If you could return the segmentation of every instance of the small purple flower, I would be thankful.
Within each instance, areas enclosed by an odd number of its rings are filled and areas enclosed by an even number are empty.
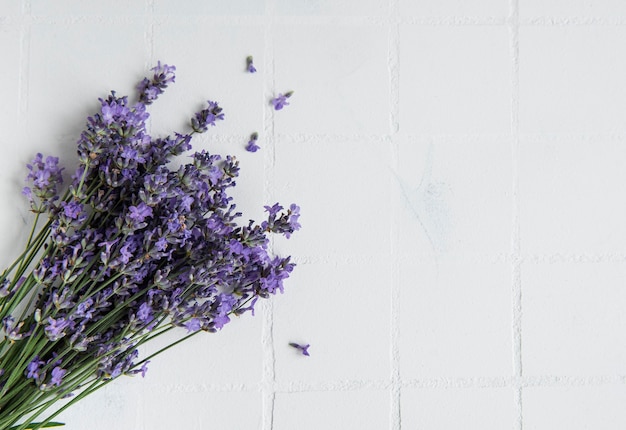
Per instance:
[[[62,382],[62,378],[63,378],[67,371],[58,366],[52,370],[51,379],[51,381],[50,381],[53,385],[60,386]]]
[[[71,219],[78,219],[81,213],[83,208],[81,203],[73,201],[72,201],[68,203],[63,203],[63,207],[64,213],[65,216]]]
[[[250,139],[247,144],[245,149],[250,152],[256,152],[256,151],[261,148],[257,145],[258,136],[258,132],[257,134],[256,132],[251,134]]]
[[[216,316],[213,321],[214,321],[215,327],[217,329],[222,329],[229,321],[230,323],[230,318],[226,315],[222,315],[220,316]]]
[[[55,319],[51,317],[47,317],[48,324],[45,328],[45,332],[47,336],[51,341],[55,341],[65,336],[66,333],[64,331],[71,323],[63,318]]]
[[[142,304],[137,312],[137,316],[140,321],[145,324],[149,323],[153,318],[152,313],[152,309],[146,302],[142,303]]]
[[[37,379],[40,377],[39,372],[40,365],[41,366],[45,364],[45,362],[40,360],[38,356],[35,356],[32,361],[28,364],[26,373],[26,377],[32,379]]]
[[[280,211],[284,208],[276,202],[273,206],[264,206],[265,210],[268,212],[270,216],[275,216]]]
[[[141,368],[140,368],[132,372],[136,374],[140,373],[143,379],[144,377],[145,379],[145,374],[146,374],[148,369],[147,365],[151,362],[149,361],[147,361],[142,364]]]
[[[280,110],[289,105],[288,101],[286,100],[289,98],[293,95],[293,91],[289,91],[283,94],[279,92],[279,95],[271,100],[271,102],[275,110]]]
[[[247,66],[246,69],[249,73],[256,73],[257,71],[257,70],[254,66],[253,62],[253,58],[252,56],[248,56],[246,59]]]
[[[165,251],[166,250],[168,245],[167,241],[165,237],[160,237],[155,244],[156,249],[161,252]]]
[[[289,343],[289,345],[296,349],[300,351],[302,355],[306,356],[310,356],[308,350],[311,344],[301,345],[297,343]]]
[[[151,207],[142,202],[136,206],[129,206],[129,217],[130,219],[139,223],[143,222],[147,218],[153,216],[153,211]]]
[[[222,112],[222,108],[215,102],[208,100],[208,108],[202,110],[196,113],[194,117],[191,120],[192,127],[194,131],[200,133],[204,132],[208,130],[208,126],[215,126],[217,120],[224,120],[224,115]]]
[[[201,324],[199,319],[195,318],[191,318],[191,319],[187,321],[184,325],[188,332],[193,332],[197,331],[201,329]]]

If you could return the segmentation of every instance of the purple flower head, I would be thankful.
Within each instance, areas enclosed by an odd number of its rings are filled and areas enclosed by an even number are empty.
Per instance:
[[[137,312],[137,317],[142,323],[147,324],[153,319],[152,310],[151,306],[148,304],[144,302],[145,303],[142,303],[138,311]]]
[[[224,115],[222,112],[222,108],[215,102],[208,100],[208,107],[196,113],[194,117],[191,120],[191,124],[194,131],[200,133],[204,132],[208,130],[208,126],[215,126],[216,120],[224,120]]]
[[[310,344],[303,345],[296,343],[289,343],[290,346],[300,351],[302,355],[306,356],[310,356],[310,355],[308,351]]]
[[[33,196],[32,189],[29,187],[24,187],[22,191],[22,193],[28,200],[32,202],[34,198]]]
[[[289,220],[288,222],[293,232],[299,230],[302,226],[298,223],[300,215],[300,207],[295,204],[291,204],[288,213]],[[290,238],[292,232],[286,231],[285,236],[286,238]]]
[[[156,241],[155,246],[158,251],[162,252],[166,250],[168,245],[167,240],[165,237],[161,237]]]
[[[252,56],[248,56],[246,59],[246,63],[247,65],[246,70],[250,73],[256,73],[257,71],[253,63],[253,58]]]
[[[197,318],[190,318],[184,325],[184,326],[188,331],[189,332],[194,332],[200,330],[202,326],[201,325],[200,320]]]
[[[151,207],[142,202],[136,206],[129,206],[129,218],[134,221],[138,223],[142,223],[145,219],[153,215],[153,211]]]
[[[39,379],[40,377],[39,370],[41,366],[45,364],[45,362],[40,360],[38,356],[35,356],[31,362],[27,365],[26,373],[26,377],[32,379]]]
[[[176,67],[163,64],[158,60],[157,66],[150,70],[155,71],[151,81],[146,77],[136,86],[140,94],[139,99],[144,105],[148,105],[158,98],[159,95],[163,93],[165,88],[167,88],[168,84],[175,82],[175,73]]]
[[[255,152],[260,148],[257,144],[258,137],[258,133],[254,132],[250,137],[250,139],[247,144],[245,149],[250,152]]]
[[[38,153],[33,160],[32,163],[27,165],[29,172],[26,180],[32,183],[32,187],[25,187],[22,192],[31,202],[32,209],[37,212],[42,212],[44,207],[48,206],[49,202],[58,198],[57,191],[57,186],[63,183],[62,174],[62,168],[58,167],[58,158],[49,156],[44,160],[42,154]],[[41,200],[42,205],[36,205],[34,202],[34,196]]]
[[[72,219],[78,219],[82,213],[83,207],[81,203],[74,201],[68,203],[62,202],[64,214],[67,218]]]
[[[175,80],[175,76],[176,66],[170,66],[166,64],[162,64],[159,60],[156,66],[150,70],[154,71],[154,80],[163,84],[173,83]]]
[[[230,318],[226,315],[219,315],[221,316],[216,316],[213,321],[214,323],[214,327],[221,330],[229,321],[230,323]]]
[[[139,369],[133,370],[129,373],[134,374],[141,374],[142,378],[144,379],[148,369],[147,365],[151,362],[149,361],[145,361]]]
[[[283,208],[279,203],[276,203],[272,206],[264,206],[265,210],[268,212],[270,217],[272,216],[276,216]]]
[[[124,98],[120,99],[116,99],[113,97],[106,100],[101,100],[102,107],[101,108],[102,119],[105,124],[109,125],[116,121],[123,120],[127,118],[132,111],[126,106],[126,101]]]
[[[62,379],[67,372],[66,370],[58,366],[57,366],[52,370],[50,383],[56,386],[60,386],[62,382]]]
[[[282,110],[284,107],[289,105],[289,104],[287,100],[289,98],[293,95],[293,91],[289,91],[283,94],[281,93],[276,97],[270,100],[275,110]]]
[[[63,318],[55,319],[49,316],[47,320],[48,324],[45,328],[45,334],[51,341],[55,341],[65,336],[66,334],[64,330],[70,326],[70,322]]]

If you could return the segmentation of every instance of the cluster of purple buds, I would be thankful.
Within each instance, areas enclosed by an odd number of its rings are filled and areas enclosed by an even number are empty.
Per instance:
[[[151,80],[145,78],[138,84],[137,88],[139,92],[139,101],[145,105],[148,105],[158,98],[159,95],[163,93],[165,88],[167,88],[168,84],[175,82],[175,75],[176,67],[163,64],[159,61],[156,67],[153,68],[154,74]]]
[[[27,182],[30,185],[25,187],[22,192],[30,202],[31,208],[35,213],[43,212],[46,208],[50,208],[54,201],[58,199],[58,186],[63,183],[62,172],[63,169],[58,166],[59,158],[49,156],[44,159],[42,154],[38,153],[31,163],[27,165],[29,172],[27,176]]]
[[[65,386],[69,374],[86,368],[103,381],[124,374],[145,374],[147,362],[138,360],[138,347],[148,340],[163,326],[174,325],[192,332],[221,330],[234,316],[253,311],[257,300],[283,291],[283,283],[295,266],[289,259],[270,255],[268,233],[277,233],[288,237],[299,228],[299,207],[293,203],[286,211],[279,203],[265,207],[269,217],[260,223],[239,224],[240,214],[228,193],[239,173],[238,161],[232,156],[223,157],[204,150],[193,153],[187,163],[174,168],[169,163],[176,156],[191,148],[191,134],[178,133],[162,138],[153,138],[146,132],[147,106],[173,81],[175,68],[159,63],[151,80],[145,79],[139,84],[139,103],[130,104],[127,97],[117,97],[114,92],[101,102],[101,110],[89,118],[78,142],[79,166],[73,175],[68,192],[61,196],[57,191],[63,180],[57,159],[39,154],[28,167],[29,187],[24,190],[34,211],[48,214],[49,235],[40,259],[30,273],[10,282],[6,274],[0,278],[0,299],[26,300],[30,313],[20,313],[13,304],[0,307],[0,318],[11,341],[45,346],[27,360],[19,372],[41,390],[62,385],[67,392],[80,388],[80,384]],[[202,133],[225,117],[217,102],[209,101],[208,106],[190,118],[193,132]],[[13,371],[0,374],[0,386],[6,391],[20,386]],[[0,397],[0,409],[9,410],[16,405]]]

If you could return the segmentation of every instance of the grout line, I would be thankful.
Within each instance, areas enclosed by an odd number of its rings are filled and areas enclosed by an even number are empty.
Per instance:
[[[523,374],[522,351],[522,290],[521,267],[521,244],[519,186],[519,97],[520,93],[519,78],[519,0],[510,0],[510,14],[509,25],[511,60],[511,135],[512,205],[511,265],[512,341],[513,365],[513,376],[514,426],[515,430],[523,430]]]
[[[264,130],[263,137],[266,142],[263,146],[265,179],[263,192],[264,198],[267,204],[273,201],[275,153],[275,119],[274,112],[268,101],[273,95],[275,88],[274,32],[273,24],[276,6],[274,0],[267,0],[264,21],[264,54],[263,69],[265,86],[263,94]],[[276,397],[276,388],[274,330],[274,321],[273,300],[265,300],[263,304],[262,346],[263,350],[263,369],[261,389],[262,401],[262,430],[272,430],[274,426],[275,405]],[[269,246],[272,253],[274,248],[274,237],[271,235]]]
[[[452,16],[427,17],[413,16],[384,17],[378,16],[272,16],[272,20],[275,24],[338,26],[336,25],[375,26],[385,27],[396,24],[402,24],[431,27],[466,26],[510,26],[510,17],[472,16]],[[533,27],[578,27],[582,26],[605,27],[619,27],[626,26],[626,16],[619,17],[553,16],[537,16],[521,19],[517,17],[515,25]],[[228,25],[264,25],[267,21],[268,13],[258,16],[244,15],[240,16],[182,15],[178,16],[162,15],[154,15],[154,23],[161,24],[209,25],[217,24]],[[45,24],[68,25],[83,23],[100,23],[112,25],[135,24],[138,16],[126,15],[98,16],[88,15],[70,15],[58,16],[30,15],[30,3],[28,3],[28,10],[26,18],[30,24]],[[11,17],[0,16],[0,20],[11,20]]]
[[[523,388],[552,388],[599,387],[609,385],[623,385],[626,381],[626,375],[580,376],[535,375],[534,376],[518,378],[514,376],[504,377],[448,377],[412,378],[404,379],[398,384],[399,388],[422,389],[458,389]],[[269,395],[273,396],[277,393],[339,392],[392,390],[394,382],[386,380],[339,380],[315,382],[292,380],[287,382],[275,383]],[[260,386],[255,383],[182,384],[162,384],[146,382],[146,389],[152,392],[175,393],[232,392],[258,392]]]
[[[390,325],[391,331],[390,336],[391,350],[390,354],[391,362],[390,407],[390,430],[401,430],[402,426],[401,400],[402,392],[402,383],[400,367],[399,331],[400,291],[399,277],[400,269],[400,263],[397,257],[397,244],[399,240],[399,233],[396,222],[390,225],[392,265],[391,282],[391,318]],[[389,0],[389,17],[388,66],[390,93],[390,116],[389,116],[391,135],[390,139],[392,162],[395,171],[399,171],[399,154],[397,144],[394,138],[399,133],[399,104],[400,74],[399,70],[400,38],[399,0]],[[396,218],[400,214],[395,210]]]

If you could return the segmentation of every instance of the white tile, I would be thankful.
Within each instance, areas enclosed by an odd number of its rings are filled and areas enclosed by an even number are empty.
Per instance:
[[[623,166],[626,160],[623,142],[617,141],[568,139],[544,139],[540,140],[522,139],[520,146],[519,171],[519,195],[521,246],[525,255],[542,254],[573,254],[577,255],[623,253],[626,236],[626,226],[623,221],[626,216],[626,201],[621,197],[626,176]]]
[[[14,1],[4,1],[0,3],[0,17],[5,16],[12,16],[21,14],[22,10],[22,2],[16,0]]]
[[[30,0],[30,14],[35,15],[68,16],[97,16],[101,17],[112,16],[124,16],[141,15],[145,13],[146,9],[146,3],[142,1],[108,0],[107,2],[76,0],[58,0],[53,3],[45,0]]]
[[[626,401],[626,387],[622,384],[609,384],[601,386],[558,387],[531,387],[524,390],[523,395],[523,419],[525,430],[561,429],[575,430],[597,429],[610,430],[619,430],[626,427],[626,412],[623,406]]]
[[[377,261],[375,267],[370,264],[301,264],[295,268],[291,278],[286,282],[285,295],[276,298],[274,302],[274,337],[276,356],[276,377],[279,382],[302,381],[312,383],[323,383],[337,381],[387,380],[390,373],[390,329],[391,265],[389,261]],[[304,356],[297,350],[289,346],[290,342],[310,344],[309,357]]]
[[[205,133],[206,136],[230,134],[241,136],[242,142],[239,147],[243,149],[251,132],[263,132],[263,108],[267,101],[263,97],[263,53],[264,35],[262,26],[246,25],[198,25],[188,26],[181,21],[156,26],[154,38],[154,57],[163,62],[177,67],[176,81],[154,105],[153,128],[162,133],[169,133],[173,130],[189,131],[189,119],[198,111],[206,107],[206,100],[217,101],[224,110],[225,119]],[[253,56],[258,72],[254,74],[246,72],[246,57]],[[199,48],[206,42],[210,44],[210,49]]]
[[[301,25],[297,26],[276,26],[274,31],[275,73],[275,94],[292,90],[295,94],[290,98],[291,105],[275,113],[276,131],[280,133],[337,134],[369,134],[384,135],[390,131],[390,110],[389,79],[387,59],[388,43],[388,29],[382,26],[354,25]]]
[[[453,258],[490,259],[499,258],[510,252],[512,209],[511,189],[512,185],[510,144],[507,139],[480,139],[473,141],[462,139],[433,140],[413,138],[399,139],[399,170],[395,179],[394,194],[398,202],[398,215],[395,228],[399,233],[398,252],[440,258]]]
[[[146,391],[143,401],[143,413],[141,419],[141,427],[128,427],[132,428],[144,428],[154,430],[169,430],[173,429],[202,430],[217,428],[225,430],[258,429],[262,428],[262,408],[261,397],[258,392],[187,392],[183,391],[167,393]],[[118,426],[109,428],[121,428]]]
[[[134,88],[145,71],[145,58],[140,54],[145,50],[144,29],[141,22],[111,25],[107,24],[79,23],[68,26],[49,24],[33,25],[30,41],[30,57],[28,84],[28,128],[33,141],[48,142],[58,142],[50,148],[60,154],[75,159],[75,143],[88,117],[100,109],[98,98],[107,97],[111,90],[116,90],[118,95],[135,94]],[[59,136],[65,138],[62,147],[58,140]]]
[[[362,430],[379,430],[388,428],[389,418],[389,391],[375,391],[357,391],[282,393],[277,393],[274,411],[274,430],[283,430],[357,429]]]
[[[511,115],[511,66],[508,29],[503,26],[402,26],[400,36],[400,131],[407,133],[444,134],[506,133],[510,131]]]
[[[254,384],[261,380],[262,364],[262,346],[260,341],[262,321],[259,316],[252,317],[249,312],[238,318],[233,317],[231,322],[217,333],[200,333],[171,349],[155,357],[148,366],[144,383],[156,389],[175,389],[181,386],[190,386],[197,390],[217,384]],[[140,352],[142,358],[174,342],[187,334],[186,328],[179,328],[155,340]]]
[[[520,17],[523,19],[530,19],[540,17],[594,17],[613,18],[626,15],[626,3],[620,0],[553,0],[549,1],[541,0],[525,0],[520,3]]]
[[[72,430],[82,430],[86,428],[94,430],[106,430],[123,427],[134,428],[140,428],[142,421],[142,383],[140,379],[123,376],[91,394],[72,405],[53,420],[55,421],[65,423],[63,429]],[[72,398],[59,403],[59,406],[63,405]]]
[[[0,70],[0,94],[2,94],[3,101],[0,105],[0,128],[3,132],[0,136],[0,140],[3,150],[12,150],[16,145],[10,143],[9,136],[13,137],[19,132],[18,117],[20,106],[21,63],[22,63],[20,48],[21,42],[20,27],[17,25],[0,25],[0,57],[5,59],[6,63]]]
[[[492,264],[469,262],[461,263],[412,261],[407,259],[401,265],[399,274],[400,292],[399,329],[400,371],[403,378],[408,378],[508,376],[512,371],[511,314],[511,284],[510,265],[501,263]]]
[[[622,340],[623,329],[626,325],[626,316],[623,311],[626,301],[626,292],[623,287],[626,277],[626,265],[622,263],[571,263],[535,264],[529,263],[522,266],[522,341],[523,367],[525,376],[542,375],[619,375],[626,373],[626,346]]]
[[[286,205],[294,202],[301,206],[301,219],[302,229],[288,241],[282,241],[280,248],[300,257],[331,257],[338,261],[373,256],[389,255],[391,248],[391,201],[389,192],[391,188],[390,147],[383,143],[363,141],[342,141],[324,139],[318,142],[305,143],[282,141],[277,142],[275,173],[272,188],[274,199]]]
[[[276,0],[276,10],[279,15],[311,15],[311,16],[324,15],[355,16],[384,16],[388,13],[389,7],[389,2],[385,0],[354,0],[337,2],[332,0]]]
[[[507,388],[447,388],[443,389],[403,389],[401,394],[402,418],[402,427],[410,429],[431,430],[499,430],[512,428],[514,417],[513,407],[514,403],[512,390]]]
[[[626,128],[622,113],[626,108],[626,87],[623,83],[623,77],[626,72],[626,61],[621,61],[615,50],[626,37],[626,28],[618,26],[524,26],[520,28],[519,43],[519,110],[520,130],[525,133],[561,133],[574,134],[607,133],[624,132]]]
[[[237,15],[262,15],[265,10],[265,0],[230,0],[226,2],[219,0],[188,0],[182,5],[178,0],[155,0],[154,5],[154,10],[156,14],[171,15],[189,15],[193,16],[202,15],[216,15],[220,16]]]
[[[410,15],[420,17],[443,16],[470,17],[490,17],[501,18],[507,15],[509,11],[509,2],[506,0],[422,0],[418,1],[412,0],[400,0],[400,11],[402,15]]]
[[[37,152],[45,152],[48,148],[45,141],[33,141],[27,138],[21,111],[23,102],[20,92],[25,78],[22,68],[22,61],[20,51],[20,28],[16,25],[0,25],[0,58],[6,59],[6,64],[0,70],[0,92],[2,99],[0,106],[0,145],[3,155],[0,159],[0,205],[3,209],[0,213],[0,236],[4,238],[0,243],[0,266],[7,266],[22,252],[16,249],[16,244],[25,244],[34,217],[25,198],[21,193],[27,172],[26,164],[31,160]],[[40,103],[46,103],[47,96],[43,93],[40,97]]]

